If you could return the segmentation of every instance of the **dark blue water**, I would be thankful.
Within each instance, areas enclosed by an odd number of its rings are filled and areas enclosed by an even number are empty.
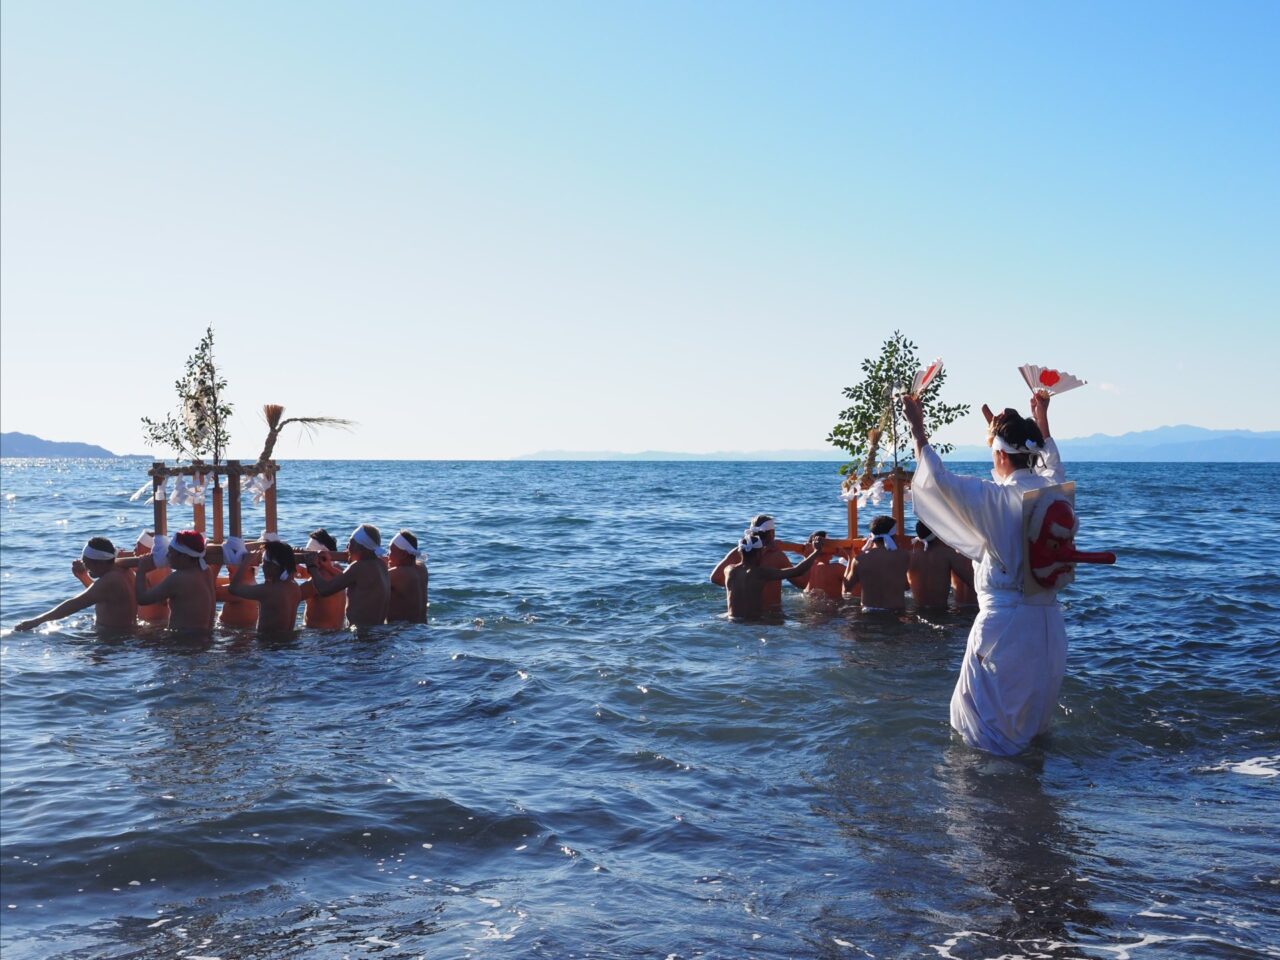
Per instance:
[[[2,469],[1,931],[4,960],[58,957],[603,957],[1280,957],[1280,466],[1074,465],[1085,547],[1117,547],[1120,566],[1085,570],[1065,595],[1071,652],[1055,733],[1044,748],[1014,762],[969,751],[949,733],[946,710],[969,622],[963,615],[876,623],[853,611],[810,610],[789,587],[787,623],[756,627],[729,623],[707,573],[757,510],[775,514],[787,539],[844,525],[831,464],[623,463],[291,463],[281,473],[281,533],[297,542],[319,523],[343,533],[362,520],[425,533],[431,556],[431,623],[358,635],[307,633],[283,644],[227,632],[204,644],[153,633],[122,641],[96,638],[88,614],[24,635],[10,626],[77,591],[68,564],[91,533],[130,543],[150,509],[126,498],[145,479],[141,462],[4,461]]]

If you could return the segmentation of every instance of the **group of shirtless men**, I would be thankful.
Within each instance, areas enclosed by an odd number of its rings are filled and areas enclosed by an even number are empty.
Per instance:
[[[313,531],[305,549],[297,551],[273,534],[265,534],[259,547],[232,563],[228,545],[208,545],[200,531],[184,531],[173,536],[159,566],[152,552],[157,540],[151,531],[143,531],[133,552],[118,551],[107,537],[91,538],[71,570],[87,589],[37,617],[17,624],[15,630],[27,630],[94,605],[98,628],[132,630],[140,621],[184,632],[210,633],[216,621],[226,628],[255,628],[262,633],[287,633],[296,629],[299,606],[304,607],[303,626],[327,630],[426,620],[428,575],[424,556],[413,533],[402,529],[384,551],[378,528],[368,524],[356,528],[347,544],[346,568],[339,565],[336,539],[324,529]],[[262,569],[262,582],[254,582],[255,567]],[[225,562],[228,577],[217,576]]]
[[[781,581],[789,580],[809,597],[839,602],[846,597],[860,597],[863,612],[905,612],[907,591],[913,595],[917,610],[946,609],[954,585],[956,606],[977,606],[972,562],[941,541],[922,523],[916,523],[916,535],[908,549],[899,548],[893,536],[895,521],[889,516],[877,516],[871,523],[868,539],[847,565],[825,546],[826,532],[815,532],[807,541],[808,554],[794,566],[784,550],[775,543],[776,530],[773,518],[761,514],[754,519],[741,540],[712,571],[711,581],[725,587],[729,617],[750,620],[781,611]]]

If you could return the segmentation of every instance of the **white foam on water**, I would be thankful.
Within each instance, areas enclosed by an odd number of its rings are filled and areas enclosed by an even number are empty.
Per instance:
[[[1280,755],[1256,757],[1241,761],[1224,761],[1220,764],[1212,767],[1198,768],[1198,772],[1224,772],[1269,778],[1280,776]]]
[[[501,901],[494,898],[484,897],[477,897],[478,901],[492,907],[501,907]]]
[[[365,937],[365,942],[375,945],[395,948],[399,948],[399,943],[388,941],[375,936]]]

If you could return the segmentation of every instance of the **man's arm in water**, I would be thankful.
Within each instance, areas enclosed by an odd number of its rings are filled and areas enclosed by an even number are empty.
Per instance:
[[[725,556],[713,570],[710,576],[711,581],[718,586],[726,586],[726,569],[735,563],[741,562],[741,556],[736,546]]]
[[[241,599],[260,602],[265,594],[266,584],[259,584],[248,582],[254,568],[251,558],[246,557],[244,561],[236,567],[235,573],[227,588],[230,594]]]
[[[95,580],[92,585],[75,597],[65,601],[37,617],[19,623],[14,627],[15,631],[29,631],[43,623],[64,618],[97,603],[99,594],[103,591]]]
[[[332,578],[328,578],[319,567],[318,561],[306,564],[310,579],[318,596],[325,597],[336,593],[353,585],[358,582],[358,571],[361,561],[356,561],[350,564],[343,572]]]

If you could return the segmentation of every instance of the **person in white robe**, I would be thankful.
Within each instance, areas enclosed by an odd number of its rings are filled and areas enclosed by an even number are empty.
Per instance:
[[[1037,394],[1032,397],[1033,422],[1010,408],[994,417],[984,405],[993,459],[992,480],[961,476],[948,471],[928,441],[919,400],[908,394],[902,404],[915,438],[918,465],[912,484],[914,511],[941,540],[976,562],[975,583],[979,605],[950,705],[950,723],[968,745],[1001,756],[1023,752],[1035,736],[1049,730],[1065,670],[1066,633],[1055,591],[1023,595],[1024,562],[1027,549],[1022,503],[1024,492],[1064,482],[1065,476],[1057,446],[1048,434],[1048,395]]]

